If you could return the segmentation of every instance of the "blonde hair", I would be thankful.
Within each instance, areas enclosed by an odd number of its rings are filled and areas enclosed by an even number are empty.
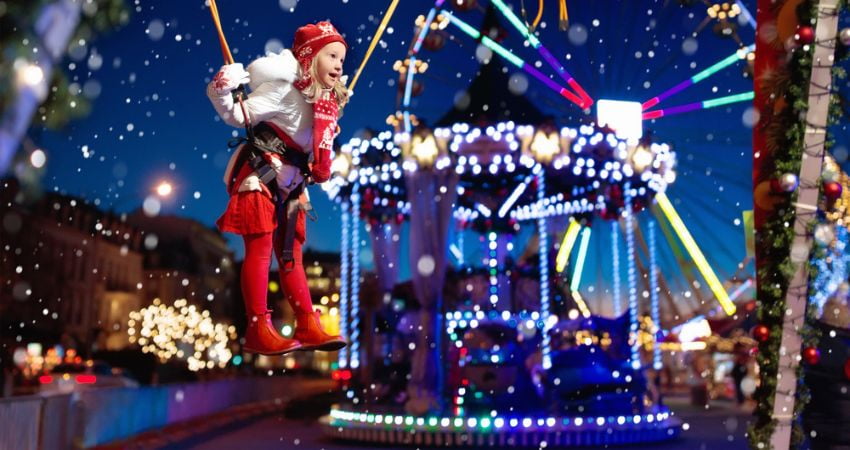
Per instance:
[[[309,68],[309,75],[312,81],[310,85],[302,91],[306,98],[308,103],[313,103],[319,99],[327,89],[320,80],[318,72],[318,58],[313,58]],[[349,99],[348,89],[342,83],[338,78],[330,89],[335,93],[339,109],[339,114],[341,117],[344,106],[348,103]],[[298,72],[301,72],[300,67]],[[303,74],[300,76],[303,78]]]

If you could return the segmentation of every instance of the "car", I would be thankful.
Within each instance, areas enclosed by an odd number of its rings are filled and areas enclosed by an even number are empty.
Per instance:
[[[40,388],[38,393],[46,395],[70,393],[86,389],[110,387],[138,387],[138,382],[124,374],[122,369],[111,367],[107,362],[91,360],[83,363],[64,363],[53,367],[50,372],[39,377]]]

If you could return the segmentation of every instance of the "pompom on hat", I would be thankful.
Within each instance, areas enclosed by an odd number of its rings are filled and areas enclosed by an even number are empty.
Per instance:
[[[309,72],[309,68],[315,55],[325,46],[334,42],[341,42],[347,49],[348,45],[342,36],[329,21],[321,21],[314,24],[307,24],[297,29],[295,35],[292,50],[302,69],[302,78],[296,82],[296,87],[300,90],[307,88],[311,83]]]

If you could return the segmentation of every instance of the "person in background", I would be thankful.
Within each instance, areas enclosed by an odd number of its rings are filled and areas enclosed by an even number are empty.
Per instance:
[[[743,391],[742,386],[743,379],[747,376],[748,372],[749,354],[745,346],[740,342],[734,343],[733,352],[733,367],[731,373],[734,383],[736,395],[736,401],[739,406],[744,404],[746,397]]]

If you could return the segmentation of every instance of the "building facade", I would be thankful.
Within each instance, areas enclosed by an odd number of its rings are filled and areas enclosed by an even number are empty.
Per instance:
[[[156,297],[167,303],[183,298],[202,309],[208,310],[217,322],[233,323],[233,291],[238,289],[232,252],[220,233],[194,220],[172,216],[145,217],[141,212],[120,215],[102,210],[81,199],[50,192],[31,204],[22,204],[16,180],[2,180],[0,194],[0,336],[15,346],[35,342],[51,345],[60,343],[66,348],[73,347],[85,355],[97,350],[122,348],[128,346],[127,323],[129,314],[151,304]]]

